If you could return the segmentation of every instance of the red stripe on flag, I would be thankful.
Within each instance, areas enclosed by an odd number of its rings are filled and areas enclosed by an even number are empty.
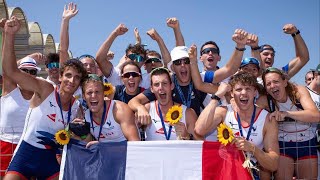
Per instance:
[[[205,141],[203,144],[202,157],[202,180],[231,180],[240,179],[244,180],[249,179],[247,180],[252,180],[252,177],[248,170],[242,167],[244,160],[244,156],[242,152],[236,149],[236,147],[229,145],[225,146],[217,142],[209,142]]]

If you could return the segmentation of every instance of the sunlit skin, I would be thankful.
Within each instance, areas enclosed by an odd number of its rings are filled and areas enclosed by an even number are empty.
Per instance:
[[[81,61],[83,64],[83,65],[85,68],[88,74],[96,74],[97,72],[97,68],[96,64],[94,60],[88,57],[85,57],[81,59]]]
[[[103,109],[104,95],[103,90],[103,86],[101,82],[92,80],[86,83],[85,84],[83,88],[85,90],[84,93],[84,98],[86,101],[89,108],[92,113],[102,114]]]
[[[244,66],[241,68],[242,71],[247,72],[255,76],[256,78],[259,77],[259,68],[258,70],[257,65],[253,64],[249,64]]]
[[[60,83],[59,80],[59,69],[57,68],[52,68],[50,69],[46,68],[46,70],[48,73],[49,79],[55,83],[55,84],[59,84]]]
[[[174,88],[174,86],[172,82],[170,85],[169,76],[168,78],[167,74],[162,74],[160,75],[153,75],[152,78],[151,91],[153,92],[157,99],[159,104],[163,106],[172,105],[172,91]]]
[[[265,68],[272,67],[274,63],[274,59],[275,55],[274,51],[270,50],[263,50],[260,54],[261,59],[264,64]]]
[[[216,70],[217,63],[221,60],[221,56],[216,53],[209,52],[209,54],[202,54],[200,57],[200,61],[202,61],[204,66],[205,70],[209,70],[213,71]],[[202,50],[208,48],[218,48],[214,45],[212,44],[209,44],[205,45],[202,49]]]
[[[138,88],[141,81],[141,74],[139,77],[135,77],[131,76],[129,78],[121,77],[121,78],[126,89],[126,93],[130,95],[136,95],[138,93],[139,89],[140,88]],[[134,72],[139,73],[139,71],[136,66],[128,64],[123,69],[123,74],[127,73],[128,72]]]
[[[287,94],[285,90],[285,89],[287,85],[287,80],[284,80],[282,79],[280,74],[271,72],[265,75],[265,87],[267,92],[277,101],[281,103],[282,103],[286,102],[287,98]]]
[[[81,79],[81,74],[74,68],[70,66],[71,67],[67,67],[62,75],[62,76],[59,77],[59,81],[61,82],[60,88],[61,87],[64,92],[70,93],[74,93],[78,87],[80,83]]]
[[[190,64],[185,64],[183,60],[181,65],[174,65],[173,63],[171,67],[172,69],[175,73],[177,77],[177,79],[179,83],[179,85],[183,86],[187,86],[190,83],[191,79],[191,75]]]
[[[148,72],[146,73],[150,73],[152,70],[153,69],[160,67],[161,67],[164,65],[160,62],[154,62],[150,63],[146,63],[144,64],[145,68],[145,70]],[[156,58],[160,59],[159,57],[155,56],[148,56],[147,54],[147,59],[152,58]]]
[[[310,84],[313,79],[313,73],[312,72],[308,72],[305,77],[305,82],[308,86]]]
[[[246,85],[242,85],[241,83],[237,83],[233,89],[231,93],[232,97],[233,97],[235,102],[236,102],[237,106],[242,112],[249,111],[253,108],[252,103],[253,105],[254,99],[255,95],[256,97],[257,92],[256,88],[252,86]]]

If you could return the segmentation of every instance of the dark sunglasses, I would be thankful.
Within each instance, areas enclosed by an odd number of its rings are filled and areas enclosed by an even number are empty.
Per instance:
[[[121,77],[126,78],[130,78],[131,76],[134,77],[139,77],[141,74],[137,72],[127,72],[121,75],[123,76]]]
[[[95,61],[95,58],[92,56],[88,54],[84,54],[86,55],[80,55],[82,56],[78,57],[78,60],[80,60],[85,58],[89,58]]]
[[[37,70],[33,69],[29,70],[30,69],[19,69],[31,75],[37,75]]]
[[[211,52],[213,54],[219,54],[219,50],[216,48],[205,48],[207,49],[203,49],[201,52],[201,55],[205,54],[209,54]]]
[[[184,59],[179,59],[172,62],[175,66],[176,64],[177,66],[182,64],[182,61],[184,61],[184,64],[190,64],[190,59],[188,58],[182,58]]]
[[[150,58],[146,60],[145,63],[155,63],[160,62],[161,64],[161,60],[157,58]]]
[[[133,60],[132,61],[136,60],[138,62],[143,62],[144,61],[144,57],[140,56],[142,55],[134,54],[135,53],[128,55],[129,59]]]
[[[271,72],[276,72],[280,74],[282,74],[284,73],[280,70],[274,67],[269,67],[265,70],[265,74]]]
[[[48,69],[59,68],[59,63],[57,62],[52,62],[48,64],[47,67]]]
[[[91,79],[97,81],[103,82],[102,77],[101,77],[96,74],[88,74],[87,80],[88,78],[88,80]]]

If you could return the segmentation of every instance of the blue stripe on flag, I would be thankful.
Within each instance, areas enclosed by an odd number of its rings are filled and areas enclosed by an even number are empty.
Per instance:
[[[63,176],[63,180],[84,180],[88,179],[121,180],[125,179],[126,162],[127,150],[127,141],[122,142],[108,143],[99,143],[91,146],[90,148],[86,149],[84,144],[79,142],[77,143],[69,143],[67,148],[67,152],[65,160],[65,164]]]

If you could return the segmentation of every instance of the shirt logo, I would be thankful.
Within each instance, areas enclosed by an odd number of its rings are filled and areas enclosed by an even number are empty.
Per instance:
[[[46,116],[53,121],[54,122],[55,122],[56,114],[50,114]]]

